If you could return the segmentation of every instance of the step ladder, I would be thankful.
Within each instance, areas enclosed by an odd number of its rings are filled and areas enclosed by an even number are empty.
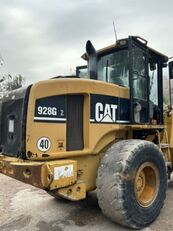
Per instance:
[[[161,134],[157,129],[158,143],[158,145],[162,152],[163,152],[167,166],[171,166],[172,165],[170,161],[171,161],[171,154],[170,149],[171,145],[170,147],[168,136],[167,131],[165,128]]]

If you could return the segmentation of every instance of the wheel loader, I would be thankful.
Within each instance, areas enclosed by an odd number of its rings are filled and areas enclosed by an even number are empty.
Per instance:
[[[170,106],[164,111],[163,103],[163,69],[168,67],[170,88],[173,75],[173,62],[169,60],[167,56],[149,47],[146,40],[137,36],[131,36],[127,38],[118,40],[115,44],[97,51],[89,40],[86,45],[86,52],[82,57],[86,62],[87,66],[77,67],[77,76],[57,77],[36,83],[27,87],[6,93],[0,104],[0,172],[10,177],[42,189],[55,197],[65,198],[74,201],[86,199],[87,193],[96,189],[99,205],[104,215],[114,222],[130,228],[139,229],[149,225],[157,218],[164,203],[168,181],[173,169],[173,116],[171,102],[171,90],[170,94]]]

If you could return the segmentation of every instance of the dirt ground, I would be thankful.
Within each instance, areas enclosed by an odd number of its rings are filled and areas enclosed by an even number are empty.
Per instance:
[[[97,202],[97,200],[95,192],[91,193],[86,200],[78,202],[72,202],[64,200],[57,200],[50,196],[44,191],[22,183],[0,174],[0,230],[3,231],[106,231],[122,231],[129,230],[111,222],[107,218],[103,216]],[[158,219],[149,227],[142,230],[144,231],[173,231],[173,220],[172,216],[173,212],[173,182],[168,185],[167,198],[165,202],[165,205]]]

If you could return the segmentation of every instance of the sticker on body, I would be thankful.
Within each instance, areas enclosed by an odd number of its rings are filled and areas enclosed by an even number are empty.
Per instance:
[[[69,164],[71,165],[68,165],[57,167],[54,168],[54,180],[60,180],[58,179],[72,177],[74,172],[73,168],[73,164]]]

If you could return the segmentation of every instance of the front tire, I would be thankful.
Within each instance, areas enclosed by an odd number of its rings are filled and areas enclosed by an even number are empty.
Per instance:
[[[156,145],[150,142],[142,140],[126,140],[124,141],[120,141],[112,145],[107,151],[101,162],[101,164],[98,170],[97,181],[97,193],[99,205],[105,215],[113,221],[127,227],[138,229],[146,226],[153,222],[159,214],[164,202],[167,186],[167,175],[165,162],[162,154]]]

